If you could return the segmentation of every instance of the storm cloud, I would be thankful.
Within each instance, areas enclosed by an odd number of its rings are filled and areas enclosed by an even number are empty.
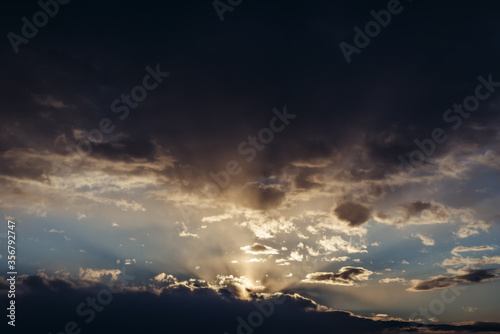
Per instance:
[[[335,215],[340,219],[348,222],[350,226],[354,227],[361,225],[366,222],[370,219],[370,210],[364,206],[360,204],[351,202],[345,202],[336,207],[334,211]]]
[[[319,272],[308,274],[302,282],[307,283],[317,283],[337,285],[354,285],[356,281],[368,280],[369,276],[374,273],[369,270],[365,269],[361,267],[344,267],[340,269],[339,273],[325,272]]]
[[[485,281],[496,279],[500,278],[496,271],[491,269],[470,269],[466,270],[464,274],[451,276],[441,276],[430,278],[426,280],[420,281],[408,290],[413,291],[422,291],[440,289],[449,287],[461,284],[474,283],[479,283]]]

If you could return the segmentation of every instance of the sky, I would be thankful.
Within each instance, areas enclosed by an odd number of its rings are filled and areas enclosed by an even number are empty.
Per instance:
[[[1,12],[0,26],[4,36],[0,49],[0,219],[0,301],[4,311],[15,300],[15,327],[2,315],[8,333],[84,333],[166,331],[173,333],[398,333],[500,333],[500,208],[500,66],[499,4],[493,1],[316,1],[312,2],[243,0],[142,2],[44,0],[9,2]],[[16,223],[16,298],[9,297],[8,221]]]

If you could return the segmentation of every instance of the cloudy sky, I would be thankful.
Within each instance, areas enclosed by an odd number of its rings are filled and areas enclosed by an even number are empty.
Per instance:
[[[57,2],[41,0],[5,4],[0,25],[4,35],[0,66],[0,211],[4,238],[8,219],[16,222],[17,271],[16,327],[7,327],[13,334],[35,329],[59,334],[71,320],[83,332],[106,333],[111,323],[125,333],[160,329],[175,333],[308,333],[500,332],[500,208],[500,37],[497,2],[351,1],[228,1]],[[0,238],[0,301],[8,305],[7,242]],[[100,304],[90,309],[85,299],[96,297]]]

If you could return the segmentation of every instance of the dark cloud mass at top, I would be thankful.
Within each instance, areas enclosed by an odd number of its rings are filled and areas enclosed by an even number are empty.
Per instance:
[[[57,149],[53,142],[62,135],[71,146],[75,129],[96,129],[102,117],[111,118],[117,129],[93,150],[93,157],[127,162],[135,158],[153,160],[159,154],[170,154],[177,162],[174,168],[196,167],[201,175],[224,168],[220,161],[232,157],[239,158],[236,145],[267,124],[272,108],[286,104],[290,113],[301,115],[258,155],[255,164],[244,169],[244,174],[253,177],[279,175],[294,162],[320,159],[331,163],[344,159],[357,160],[348,170],[354,179],[379,179],[399,164],[398,155],[410,153],[415,148],[414,139],[426,137],[435,126],[446,127],[441,115],[448,106],[473,90],[477,75],[494,72],[497,47],[492,43],[495,32],[487,23],[491,13],[487,4],[455,8],[449,26],[458,27],[456,31],[436,27],[446,5],[429,14],[423,4],[413,4],[396,30],[387,31],[348,67],[331,39],[348,39],[355,16],[367,14],[373,3],[343,3],[304,7],[297,3],[281,2],[265,5],[267,11],[258,10],[264,3],[246,4],[237,11],[246,18],[229,20],[221,25],[213,15],[211,5],[194,1],[192,9],[173,2],[164,8],[155,2],[144,2],[138,12],[128,2],[117,8],[111,4],[99,5],[100,11],[94,12],[92,4],[72,4],[61,8],[61,14],[54,20],[16,56],[6,46],[3,64],[2,165],[12,165],[7,151],[26,148],[64,154],[64,148]],[[491,125],[498,121],[498,115],[485,106],[471,116],[459,131],[430,157],[430,161],[443,155],[461,141],[478,146],[493,144],[498,133]],[[147,66],[161,62],[162,69],[172,74],[122,121],[110,109],[111,102],[140,82]],[[15,5],[4,25],[13,29],[19,25],[18,16],[34,10],[30,5]],[[309,190],[318,183],[304,178],[311,170],[300,166],[297,171],[297,187]],[[460,61],[477,56],[465,47],[468,40],[485,45],[480,62]],[[428,25],[421,26],[427,39],[412,39],[411,27],[425,16]],[[450,50],[442,47],[442,38],[456,44],[453,61],[447,61]],[[287,20],[283,9],[307,18],[301,22]],[[83,31],[79,23],[92,12],[94,24]],[[461,15],[483,18],[467,25],[459,24]],[[292,45],[315,46],[315,53],[300,52]],[[4,175],[23,175],[20,169],[3,169]],[[247,30],[250,18],[266,24]],[[277,203],[271,192],[266,191],[261,197]],[[472,24],[477,25],[478,34],[465,33]],[[265,208],[258,198],[248,205]],[[188,16],[204,29],[193,29]],[[40,96],[58,102],[42,104]],[[314,21],[330,27],[321,31]],[[352,155],[354,145],[360,154],[356,159]],[[238,36],[232,36],[235,27],[240,27]],[[173,31],[182,32],[184,38],[179,38]],[[135,56],[124,56],[133,50]],[[349,21],[341,12],[348,12]],[[188,178],[183,183],[196,182]],[[117,61],[115,54],[123,55]],[[287,40],[293,37],[293,45]]]

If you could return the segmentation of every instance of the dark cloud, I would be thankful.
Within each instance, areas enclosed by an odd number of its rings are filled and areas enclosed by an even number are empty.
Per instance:
[[[272,186],[265,185],[261,183],[248,183],[242,190],[240,194],[240,200],[242,204],[253,209],[264,210],[272,209],[278,207],[283,201],[285,197],[285,193],[282,191]]]
[[[337,206],[334,211],[335,215],[340,219],[348,222],[351,227],[359,226],[366,222],[370,219],[370,209],[358,203],[352,202],[346,202]]]
[[[499,278],[500,276],[496,274],[492,273],[492,270],[481,270],[477,269],[479,270],[471,270],[466,274],[458,276],[457,278],[466,282],[480,282],[486,280]]]
[[[99,158],[127,162],[134,158],[154,159],[157,147],[161,147],[175,158],[177,169],[195,167],[202,177],[219,168],[228,158],[241,158],[237,152],[238,144],[268,124],[272,108],[287,104],[289,111],[300,115],[300,121],[291,124],[272,141],[244,171],[246,182],[256,177],[278,176],[295,163],[322,159],[331,163],[349,160],[345,173],[336,177],[354,180],[379,180],[398,163],[397,155],[415,150],[414,139],[427,137],[435,126],[444,126],[441,115],[452,101],[460,102],[475,89],[477,75],[486,73],[496,66],[494,37],[470,35],[458,18],[469,13],[470,8],[455,7],[456,15],[448,30],[437,23],[448,6],[441,6],[430,14],[423,5],[413,5],[411,11],[405,11],[406,22],[384,42],[370,44],[369,54],[356,55],[356,66],[347,66],[337,43],[351,40],[358,17],[365,17],[373,4],[367,1],[354,5],[347,1],[331,4],[326,2],[303,9],[299,5],[283,1],[273,3],[264,14],[257,4],[227,15],[246,15],[266,24],[258,28],[244,20],[225,21],[223,30],[214,10],[204,2],[196,1],[195,12],[181,3],[170,4],[166,9],[159,3],[149,3],[138,13],[131,4],[123,4],[118,11],[113,4],[103,6],[97,16],[90,5],[64,5],[64,15],[59,16],[16,55],[8,43],[4,44],[0,93],[5,104],[0,119],[4,126],[0,143],[0,153],[16,148],[57,151],[53,140],[64,133],[69,139],[73,129],[96,129],[104,116],[112,119],[116,128],[113,135],[126,134],[125,138],[114,144],[106,143],[96,146],[93,154]],[[141,82],[145,66],[158,63],[172,74],[122,121],[110,109],[111,102]],[[474,126],[464,126],[454,140],[485,147],[495,141],[498,117],[494,110],[483,107],[473,117]],[[474,6],[473,24],[480,31],[488,31],[494,4]],[[19,18],[37,8],[13,3],[5,22],[12,31],[21,25]],[[296,187],[307,191],[321,186],[310,177],[316,172],[301,167],[295,179]],[[0,159],[4,174],[15,174],[22,178],[41,178],[41,173],[35,168],[8,168],[13,163]],[[419,23],[424,15],[430,23],[426,28],[434,35],[431,39],[409,41],[414,32],[412,23]],[[439,49],[443,54],[437,62],[427,61],[421,47]],[[469,43],[480,43],[489,51],[480,56],[463,47]],[[442,40],[453,46],[455,62],[447,61],[450,55],[441,46]],[[296,12],[306,19],[289,21],[282,8]],[[237,24],[242,38],[228,45]],[[309,24],[320,21],[334,22],[331,29]],[[93,16],[92,39],[84,20]],[[453,150],[445,144],[432,158]],[[294,37],[301,53],[285,41]],[[185,185],[191,181],[182,171],[177,171]],[[130,45],[134,53],[124,56],[124,45]],[[147,34],[139,33],[145,26],[139,22],[148,22]],[[413,81],[407,85],[399,84],[410,77]],[[482,66],[463,66],[464,61]],[[227,54],[235,61],[228,66]],[[336,43],[323,43],[333,38]],[[191,25],[188,16],[197,24]],[[314,54],[305,51],[314,48]]]
[[[355,281],[360,280],[365,280],[373,273],[368,270],[361,267],[342,267],[339,273],[325,272],[319,272],[308,274],[303,282],[310,283],[338,284],[343,285],[353,285]]]
[[[111,143],[102,143],[96,146],[93,153],[111,160],[117,160],[126,162],[130,162],[133,159],[141,159],[154,160],[158,146],[156,146],[150,141],[137,138],[135,139],[118,140]]]
[[[4,277],[0,276],[0,291],[4,292],[3,291],[5,290],[6,292],[9,288],[9,284],[10,285],[8,281]]]
[[[425,212],[427,213],[429,218],[423,222],[428,222],[430,219],[436,221],[446,221],[447,218],[449,218],[450,214],[449,210],[443,204],[431,202],[423,202],[418,200],[408,203],[402,204],[401,207],[403,211],[403,216],[399,222],[400,223],[404,223],[409,221],[415,217],[419,217]]]
[[[410,290],[413,291],[422,291],[440,289],[461,284],[472,283],[476,283],[489,280],[496,279],[500,278],[500,276],[495,273],[495,270],[491,269],[469,269],[466,273],[461,275],[447,276],[443,276],[431,278],[427,280],[421,281],[414,285]]]
[[[278,250],[271,247],[255,243],[254,245],[250,246],[241,247],[241,249],[250,254],[278,254]]]
[[[414,201],[416,202],[409,203],[405,205],[404,206],[409,216],[414,216],[420,214],[423,210],[427,210],[431,208],[432,207],[431,203],[419,201]]]
[[[279,1],[268,6],[264,13],[257,4],[227,14],[235,17],[221,25],[213,8],[202,1],[195,1],[195,11],[179,2],[166,5],[150,2],[138,12],[131,4],[104,5],[97,15],[90,5],[64,5],[60,15],[16,55],[7,41],[2,50],[0,97],[4,103],[0,118],[0,175],[10,176],[11,189],[20,188],[17,181],[28,179],[46,183],[54,153],[62,160],[67,154],[66,146],[76,149],[75,131],[97,129],[102,118],[110,118],[116,128],[100,145],[94,145],[90,163],[84,162],[72,170],[74,174],[92,169],[116,175],[125,171],[112,165],[139,161],[154,162],[167,157],[173,164],[153,169],[141,166],[126,172],[137,174],[156,173],[184,191],[199,194],[212,172],[223,170],[228,160],[241,162],[242,174],[231,179],[231,187],[240,188],[257,180],[272,178],[283,184],[281,188],[253,185],[245,187],[242,196],[226,199],[254,209],[267,210],[279,207],[290,192],[349,192],[349,185],[367,181],[367,187],[384,179],[387,172],[397,173],[398,156],[416,149],[414,140],[426,138],[435,127],[445,127],[441,115],[452,102],[460,102],[475,89],[478,74],[487,75],[496,65],[494,38],[471,36],[458,18],[450,23],[451,31],[437,24],[448,6],[440,6],[431,14],[421,3],[405,13],[406,21],[383,42],[369,44],[369,52],[357,55],[354,66],[347,66],[337,43],[353,39],[353,26],[372,9],[372,2],[364,1],[354,5],[348,1],[322,2],[304,9],[294,3]],[[498,113],[484,104],[447,143],[439,147],[429,161],[454,152],[461,145],[481,150],[495,142],[498,135]],[[122,120],[109,108],[112,102],[142,82],[146,66],[157,64],[172,74]],[[269,125],[274,106],[279,109],[286,104],[289,112],[299,115],[249,162],[238,151],[238,145]],[[474,19],[469,23],[481,31],[491,31],[489,20],[497,20],[491,14],[496,5],[474,5]],[[3,20],[10,30],[20,29],[20,18],[38,8],[9,2],[11,16]],[[359,207],[358,215],[346,209],[338,213],[353,227],[368,221],[366,210]],[[431,63],[423,50],[437,48],[446,54],[441,45],[443,40],[459,49]],[[427,17],[430,25],[422,28],[433,38],[408,42],[415,33],[412,25],[421,22],[421,17]],[[365,193],[368,199],[347,197],[359,203],[366,203],[385,194],[380,186]],[[488,51],[481,56],[462,47],[468,43],[480,43]],[[456,18],[469,14],[470,8],[454,7]],[[257,28],[250,22],[236,18],[249,17],[263,24]],[[331,189],[327,183],[337,181],[349,184]],[[300,13],[301,20],[289,20],[288,12]],[[89,31],[85,19],[90,17],[94,23]],[[330,27],[310,22],[333,22]],[[240,39],[234,40],[234,31],[241,31]],[[291,38],[295,40],[293,46],[286,41]],[[65,142],[55,143],[62,135]],[[455,62],[447,61],[452,54]]]
[[[260,326],[249,329],[262,334],[271,333],[331,333],[332,324],[335,324],[335,333],[361,333],[366,334],[399,333],[403,330],[417,333],[419,325],[403,321],[375,321],[368,318],[356,316],[349,312],[329,310],[325,312],[318,304],[297,294],[290,294],[265,300],[257,298],[252,301],[239,300],[228,290],[215,291],[206,287],[194,288],[181,288],[177,285],[154,292],[131,287],[112,293],[108,304],[102,291],[109,290],[106,286],[100,284],[71,290],[60,290],[30,289],[29,293],[16,295],[16,329],[20,332],[49,332],[56,333],[62,331],[68,322],[75,321],[81,330],[96,333],[109,333],[110,327],[115,332],[127,333],[154,332],[167,329],[172,333],[238,333],[238,326],[244,322],[249,325],[249,315],[266,311]],[[440,325],[427,325],[426,329],[431,332],[445,330],[463,333],[482,331],[486,333],[500,331],[500,323],[473,323],[462,326]],[[101,308],[99,312],[95,311],[93,320],[89,321],[92,307],[87,305],[87,301],[93,298]],[[77,309],[82,302],[84,314],[79,316]],[[6,294],[2,293],[0,301],[6,302]],[[29,315],[29,322],[23,315]],[[23,282],[32,282],[31,278]],[[106,301],[105,305],[98,301]],[[23,283],[18,286],[22,288]]]
[[[299,189],[304,190],[308,190],[321,187],[321,184],[317,182],[312,181],[312,177],[321,173],[321,171],[317,168],[310,168],[304,167],[306,168],[300,168],[296,176],[295,177],[295,186]]]
[[[69,280],[65,278],[59,277],[47,277],[44,273],[37,275],[25,275],[19,276],[16,280],[17,284],[19,284],[19,289],[16,290],[22,293],[37,292],[46,291],[44,292],[57,291],[61,291],[72,290],[86,285],[81,282],[77,282]],[[0,278],[0,291],[5,289],[6,291],[8,288],[8,282]]]
[[[252,251],[263,251],[267,250],[267,247],[259,244],[255,244],[249,249]]]
[[[437,289],[444,288],[458,284],[454,278],[455,277],[447,277],[441,276],[443,277],[439,277],[426,280],[418,283],[414,286],[411,289],[415,291],[421,291]]]

